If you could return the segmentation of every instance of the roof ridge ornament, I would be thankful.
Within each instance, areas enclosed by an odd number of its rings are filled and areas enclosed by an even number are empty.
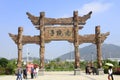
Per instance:
[[[44,18],[45,22],[44,20],[45,24],[43,25],[73,25],[73,17],[63,18],[50,18],[46,17]],[[88,18],[89,19],[91,17],[92,11],[89,12],[89,13],[83,16],[78,16],[78,25],[85,25]],[[33,15],[28,12],[25,14],[27,14],[29,19],[30,19],[33,25],[40,25],[40,20],[39,22],[40,18],[41,17],[37,17]]]

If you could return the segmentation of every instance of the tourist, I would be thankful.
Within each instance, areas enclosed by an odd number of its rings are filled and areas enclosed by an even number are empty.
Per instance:
[[[37,76],[37,72],[35,67],[34,69],[34,76],[36,79]]]
[[[31,67],[31,79],[35,78],[34,77],[34,69],[35,68]]]
[[[39,68],[38,66],[36,69],[36,76],[38,76]]]
[[[110,79],[114,80],[113,75],[113,73],[112,66],[109,66],[108,73],[108,80],[112,80]]]
[[[86,66],[85,69],[86,74],[90,73],[88,71],[88,67],[90,66]]]
[[[96,70],[96,68],[92,66],[91,68],[92,70],[93,75],[97,73]]]
[[[23,70],[23,78],[26,79],[27,79],[27,69],[25,67]]]
[[[16,80],[22,80],[22,68],[20,67],[18,67],[17,72],[17,76]]]

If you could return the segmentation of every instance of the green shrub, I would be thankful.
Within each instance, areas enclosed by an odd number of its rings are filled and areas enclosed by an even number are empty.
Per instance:
[[[0,75],[4,75],[5,73],[5,68],[1,67],[0,68]]]
[[[6,68],[9,61],[5,58],[1,58],[0,61],[0,65],[1,67]]]
[[[120,75],[120,67],[117,67],[113,69],[114,72],[113,73],[117,75]]]

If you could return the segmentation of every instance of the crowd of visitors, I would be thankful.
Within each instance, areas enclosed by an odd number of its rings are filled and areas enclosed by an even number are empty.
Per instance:
[[[23,68],[22,67],[18,67],[16,71],[16,76],[17,76],[16,80],[22,80],[24,77],[24,79],[28,79],[28,74],[32,75],[31,76],[31,79],[33,79],[37,77],[38,75],[39,67],[31,67],[30,71],[28,71],[29,69],[27,67]]]

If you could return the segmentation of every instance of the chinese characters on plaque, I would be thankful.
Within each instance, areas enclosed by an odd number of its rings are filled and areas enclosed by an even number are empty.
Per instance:
[[[73,32],[73,27],[46,27],[45,30],[45,38],[49,40],[66,40],[73,39],[74,31]]]

